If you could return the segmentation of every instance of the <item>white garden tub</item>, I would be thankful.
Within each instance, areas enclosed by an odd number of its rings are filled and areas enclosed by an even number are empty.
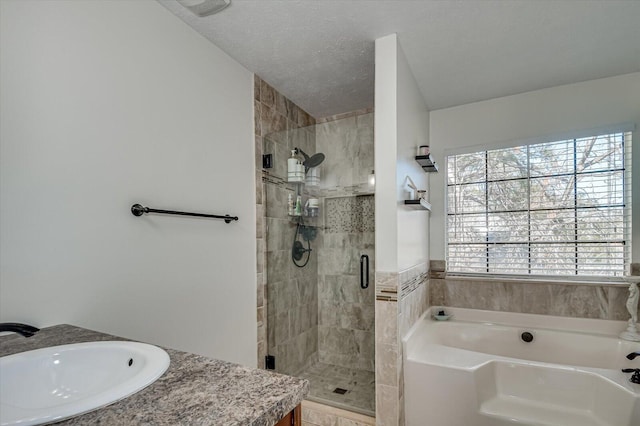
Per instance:
[[[629,382],[630,374],[622,373],[621,368],[640,368],[640,356],[632,361],[626,358],[627,354],[640,350],[640,343],[621,340],[616,336],[626,328],[627,322],[569,318],[452,308],[430,308],[403,339],[404,386],[406,426],[500,426],[507,425],[604,426],[640,426],[640,385]],[[441,309],[454,316],[447,321],[436,321],[431,316]],[[521,337],[524,332],[532,333],[534,339],[527,344]]]

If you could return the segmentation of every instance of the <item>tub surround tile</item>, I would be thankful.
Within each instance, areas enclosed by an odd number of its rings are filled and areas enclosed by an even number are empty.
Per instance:
[[[376,309],[375,314],[375,354],[376,376],[376,424],[380,426],[389,425],[397,425],[398,419],[399,399],[397,374],[399,370],[398,353],[400,346],[398,336],[398,303],[394,301],[386,301],[376,300],[375,305]]]
[[[629,296],[628,288],[618,287],[611,287],[607,289],[608,295],[608,319],[613,320],[617,320],[628,321],[631,316],[626,308],[626,302]],[[639,308],[639,315],[640,313],[640,306]]]
[[[397,301],[398,297],[398,273],[392,273],[375,271],[375,280],[376,300],[385,301]]]
[[[601,319],[624,320],[628,317],[625,305],[628,295],[627,286],[623,284],[598,284],[535,282],[511,280],[505,281],[448,277],[444,279],[431,279],[429,293],[431,306],[451,306],[467,308],[558,316]]]
[[[377,300],[375,304],[375,322],[376,320],[375,334],[376,344],[383,344],[398,345],[398,328],[397,323],[398,311],[396,302],[382,301]]]
[[[555,302],[551,304],[552,311],[558,315],[563,316],[582,316],[586,318],[602,318],[607,316],[603,314],[603,307],[598,295],[598,287],[574,286],[549,286],[551,293],[551,299]]]
[[[376,349],[375,353],[376,361],[376,413],[378,413],[376,420],[378,425],[398,425],[404,417],[402,364],[402,349],[400,337],[409,330],[422,314],[430,305],[430,284],[429,273],[430,263],[426,261],[398,273],[393,273],[376,271]],[[386,297],[392,293],[396,296],[392,299]]]
[[[172,362],[163,376],[142,391],[101,409],[58,423],[63,425],[110,424],[195,424],[202,425],[243,424],[266,425],[273,424],[297,406],[308,393],[309,386],[306,380],[276,374],[166,348]],[[117,340],[128,340],[119,337],[67,325],[60,325],[45,328],[29,339],[18,336],[0,336],[0,356],[56,345],[94,341]]]
[[[429,297],[430,283],[427,279],[412,293],[407,297],[403,299],[399,302],[399,310],[400,312],[398,318],[399,336],[404,336],[420,317],[432,304]]]
[[[389,386],[380,384],[376,384],[376,426],[399,426],[399,399],[398,388],[394,386]]]
[[[631,263],[630,268],[630,275],[635,276],[640,276],[640,263]]]
[[[444,279],[446,276],[446,261],[442,260],[430,260],[430,278],[437,279]]]
[[[398,385],[397,374],[398,376],[398,365],[397,361],[398,355],[398,346],[389,344],[379,344],[376,346],[378,363],[376,365],[376,382],[383,385],[396,386]]]
[[[429,276],[427,272],[424,272],[419,275],[409,278],[405,281],[401,279],[400,291],[401,295],[400,298],[403,299],[407,297],[414,291],[427,282],[429,278],[427,277]]]

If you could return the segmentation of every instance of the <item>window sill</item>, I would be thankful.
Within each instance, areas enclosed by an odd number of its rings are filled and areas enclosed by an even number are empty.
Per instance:
[[[474,275],[451,273],[446,273],[445,279],[480,282],[493,281],[524,284],[534,284],[547,285],[551,284],[558,285],[572,285],[579,286],[592,285],[610,287],[627,287],[630,285],[625,282],[623,278],[614,278],[597,280],[579,279],[567,279],[563,277],[535,277],[496,275]]]

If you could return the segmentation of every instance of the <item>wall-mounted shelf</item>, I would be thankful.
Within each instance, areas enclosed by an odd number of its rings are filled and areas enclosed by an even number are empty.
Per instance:
[[[431,211],[431,203],[423,199],[419,199],[421,200],[404,200],[404,205],[407,207],[418,210],[424,210]]]
[[[416,162],[422,167],[425,172],[438,172],[438,166],[431,156],[432,155],[419,155],[415,157]]]

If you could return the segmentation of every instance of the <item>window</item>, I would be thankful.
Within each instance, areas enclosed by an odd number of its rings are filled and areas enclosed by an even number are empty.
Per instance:
[[[447,203],[447,267],[449,272],[517,275],[621,277],[630,263],[631,179],[631,133],[615,133],[584,138],[528,145],[449,156],[447,160]]]

